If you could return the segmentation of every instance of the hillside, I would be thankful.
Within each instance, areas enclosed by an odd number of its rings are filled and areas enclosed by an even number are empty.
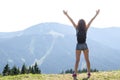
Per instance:
[[[63,70],[70,69],[68,68],[73,68],[75,59],[75,52],[76,40],[75,29],[71,26],[58,23],[42,23],[30,27],[24,30],[16,32],[10,32],[6,33],[0,32],[0,60],[1,58],[0,63],[1,63],[0,68],[0,73],[1,73],[5,65],[8,63],[10,66],[11,67],[15,65],[19,67],[20,68],[23,63],[26,63],[27,67],[29,65],[33,65],[36,61],[42,71],[42,73],[53,73],[51,74],[59,73]],[[112,27],[114,28],[102,28],[104,29],[99,28],[95,28],[91,27],[88,31],[87,41],[90,52],[90,54],[91,68],[99,70],[116,70],[120,69],[120,64],[118,64],[120,60],[119,55],[120,57],[120,47],[119,49],[120,42],[119,44],[120,38],[120,28]],[[81,60],[80,67],[78,68],[82,69],[86,67],[85,62],[83,55],[81,55]]]
[[[73,80],[71,76],[71,74],[34,74],[36,75],[30,74],[26,74],[24,75],[11,76],[7,76],[3,77],[1,75],[0,80]],[[111,71],[107,72],[96,72],[92,73],[92,75],[90,79],[88,80],[120,80],[120,71]],[[85,80],[86,74],[87,73],[83,73],[78,75],[78,80]]]

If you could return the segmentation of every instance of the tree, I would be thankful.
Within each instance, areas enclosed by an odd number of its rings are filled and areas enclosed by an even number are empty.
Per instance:
[[[41,71],[38,66],[37,63],[37,61],[34,66],[34,70],[36,74],[40,74],[41,72]]]
[[[29,73],[36,74],[41,74],[41,71],[38,66],[36,62],[35,65],[31,67],[30,65],[28,69],[25,64],[25,63],[22,65],[21,72],[19,68],[18,68],[14,65],[11,70],[8,64],[4,67],[3,73],[2,71],[3,76],[12,75],[25,74],[27,73],[28,75]]]
[[[28,73],[32,73],[32,68],[33,67],[29,66],[28,71]]]
[[[65,73],[62,69],[62,72],[59,74],[64,74]]]
[[[75,72],[71,69],[69,69],[64,72],[66,73],[71,73]]]
[[[71,69],[69,70],[71,74],[72,73],[75,72]]]
[[[62,70],[61,75],[63,72],[66,73],[71,73],[75,72],[71,69],[67,69],[65,72],[63,71]],[[78,70],[78,73],[83,73],[87,72],[87,69],[85,68],[81,69],[83,70]],[[98,72],[98,70],[96,69],[90,69],[91,72]]]
[[[69,69],[64,72],[66,73],[70,73],[70,70]]]
[[[12,75],[16,75],[20,73],[19,68],[15,67],[17,66],[12,66],[14,67],[10,70],[10,74]]]
[[[87,72],[87,70],[88,69],[84,68],[80,71],[83,73]]]
[[[23,74],[27,73],[27,69],[25,63],[24,63],[21,70],[21,74]]]
[[[20,74],[20,70],[18,66],[17,71],[18,69],[18,74]]]
[[[32,65],[31,72],[33,74],[35,74],[35,71],[33,66]]]
[[[7,65],[4,67],[2,74],[3,72],[3,76],[6,76],[10,74],[10,69],[9,64],[5,64]]]

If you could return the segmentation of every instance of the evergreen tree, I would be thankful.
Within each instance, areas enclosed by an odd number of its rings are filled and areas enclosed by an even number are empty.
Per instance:
[[[65,72],[63,71],[59,74],[67,73],[71,73],[75,72],[71,69],[67,69]],[[85,68],[81,69],[83,70],[78,70],[78,73],[83,73],[87,72],[87,69]],[[98,72],[98,70],[96,69],[90,69],[91,72]]]
[[[70,73],[69,69],[64,72],[66,73]]]
[[[37,63],[35,63],[34,68],[34,70],[36,74],[40,74],[41,72],[41,71],[38,66]]]
[[[27,69],[25,63],[24,63],[21,70],[21,74],[23,74],[27,73]]]
[[[81,70],[79,68],[78,73],[81,73]]]
[[[13,68],[11,70],[8,64],[4,67],[3,73],[2,71],[3,76],[12,75],[25,74],[27,73],[28,75],[29,73],[36,74],[41,74],[41,71],[38,66],[36,62],[35,65],[31,67],[32,66],[29,66],[28,70],[26,66],[25,63],[22,65],[21,72],[20,69],[15,66],[11,67]]]
[[[84,68],[80,71],[83,73],[87,72],[87,70],[88,69]]]
[[[28,73],[32,73],[32,68],[33,67],[29,66],[28,71]]]
[[[7,65],[4,67],[2,74],[3,72],[3,76],[6,76],[10,74],[10,69],[9,64],[5,64]]]
[[[17,66],[12,66],[14,67],[10,70],[10,74],[13,75],[18,75],[19,73],[19,68],[15,67]]]
[[[71,69],[69,69],[64,72],[66,73],[73,73],[73,70]]]
[[[19,66],[17,69],[19,75],[20,73],[20,71]]]
[[[68,70],[71,72],[69,73],[73,73],[73,70],[72,69]]]
[[[33,74],[35,74],[35,71],[33,66],[32,65],[31,72]]]
[[[64,74],[65,73],[62,69],[62,72],[59,74]]]

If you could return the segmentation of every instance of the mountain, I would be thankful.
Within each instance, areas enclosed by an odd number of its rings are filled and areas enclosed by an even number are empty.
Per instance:
[[[31,26],[31,27],[21,31],[15,32],[10,32],[0,33],[0,60],[0,64],[1,62],[0,69],[1,72],[6,63],[9,63],[10,65],[11,66],[16,65],[20,67],[21,67],[23,63],[26,63],[26,65],[33,65],[36,61],[42,71],[42,73],[59,73],[63,70],[64,70],[75,67],[74,66],[75,58],[75,54],[76,38],[75,29],[71,26],[66,25],[57,23],[42,23],[37,25]],[[100,70],[115,70],[120,69],[120,64],[118,64],[120,53],[119,45],[118,41],[120,41],[120,35],[118,35],[120,32],[120,28],[115,27],[113,28],[106,28],[102,29],[96,28],[91,27],[88,31],[87,37],[87,41],[89,49],[90,55],[91,67]],[[85,68],[85,61],[83,57],[83,55],[81,55],[80,69]]]
[[[120,42],[120,34],[119,36],[120,32],[120,28],[116,27],[113,27],[109,28],[101,28],[99,29],[100,28],[96,29],[92,28],[94,29],[90,28],[92,30],[89,30],[89,36],[91,39],[103,44],[112,48],[120,50],[119,45],[120,45],[119,40]]]

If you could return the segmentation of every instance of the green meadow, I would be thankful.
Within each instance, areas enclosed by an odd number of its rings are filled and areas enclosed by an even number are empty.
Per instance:
[[[9,76],[0,76],[0,80],[73,80],[71,74],[23,74],[23,75]],[[90,79],[89,80],[120,80],[120,71],[102,71],[98,72],[93,72],[91,73],[92,75]],[[78,74],[78,80],[86,80],[88,79],[84,79],[87,77],[86,73],[80,73],[82,74]]]

